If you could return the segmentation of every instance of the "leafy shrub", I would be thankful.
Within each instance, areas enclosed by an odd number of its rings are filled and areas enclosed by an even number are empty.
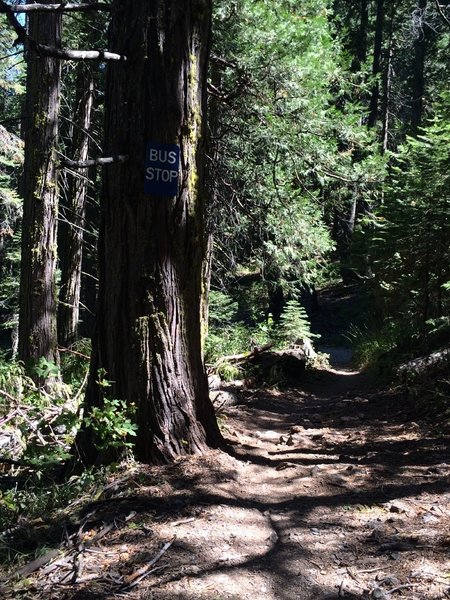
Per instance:
[[[123,400],[105,398],[102,407],[93,407],[89,415],[84,418],[85,423],[92,428],[95,434],[97,449],[102,450],[117,448],[132,447],[132,443],[126,440],[130,436],[136,436],[137,425],[131,422],[130,415],[130,406]]]
[[[8,361],[0,356],[0,395],[2,403],[3,422],[11,428],[11,432],[23,442],[20,449],[16,444],[12,444],[9,452],[12,458],[24,457],[37,463],[57,462],[66,457],[79,423],[78,411],[79,389],[74,395],[71,387],[59,381],[53,383],[50,391],[40,388],[26,375],[22,362]],[[41,360],[36,367],[38,372],[55,374],[59,372],[56,366],[49,361]],[[4,447],[4,452],[8,454],[8,448]]]
[[[62,377],[65,383],[69,384],[73,387],[79,387],[85,379],[89,369],[90,356],[91,352],[91,340],[86,338],[82,338],[73,344],[72,344],[70,348],[60,354],[60,365]]]

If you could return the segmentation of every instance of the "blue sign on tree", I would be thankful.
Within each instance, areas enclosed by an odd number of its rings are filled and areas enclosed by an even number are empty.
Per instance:
[[[145,172],[145,185],[144,190],[146,194],[171,197],[177,195],[178,191],[179,166],[180,158],[180,146],[173,144],[164,144],[153,142],[148,142],[146,151]]]

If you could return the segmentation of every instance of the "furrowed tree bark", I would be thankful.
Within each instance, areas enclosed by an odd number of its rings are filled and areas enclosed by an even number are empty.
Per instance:
[[[166,462],[184,454],[201,453],[209,446],[218,446],[221,440],[208,390],[201,349],[202,264],[206,249],[204,230],[205,99],[211,11],[211,0],[116,0],[113,5],[109,48],[130,57],[128,63],[109,65],[107,77],[105,154],[128,154],[129,162],[105,167],[99,249],[99,291],[97,325],[86,402],[85,414],[103,402],[102,389],[97,383],[99,369],[112,384],[108,391],[109,397],[123,399],[136,407],[134,418],[138,427],[135,450],[141,461]],[[144,194],[146,145],[148,141],[180,145],[181,160],[178,191],[174,198]],[[104,459],[96,448],[95,433],[86,427],[78,437],[77,446],[84,464]]]
[[[19,358],[26,363],[33,363],[43,357],[57,363],[56,301],[55,278],[57,246],[57,217],[58,207],[57,174],[55,155],[55,146],[57,142],[60,86],[60,62],[51,57],[39,57],[33,50],[28,48],[26,113],[28,117],[25,134],[24,189],[20,294],[19,335]],[[34,14],[30,17],[29,26],[30,34],[36,39],[56,47],[60,46],[61,15]]]

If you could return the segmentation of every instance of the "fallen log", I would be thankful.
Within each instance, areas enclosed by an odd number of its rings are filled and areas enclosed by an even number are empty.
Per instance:
[[[225,356],[220,358],[216,365],[216,369],[221,365],[225,363],[236,364],[250,360],[255,357],[256,357],[272,348],[274,344],[272,343],[268,343],[260,347],[255,347],[249,352]]]
[[[421,357],[411,360],[403,364],[398,367],[397,374],[401,381],[405,381],[418,377],[430,376],[441,372],[450,372],[450,348],[449,348]]]
[[[306,365],[308,360],[312,354],[308,347],[297,345],[292,348],[280,351],[272,350],[274,343],[269,343],[259,347],[255,347],[252,351],[233,355],[228,355],[221,358],[214,367],[215,372],[224,364],[240,365],[247,364],[257,369],[260,377],[266,378],[278,370],[280,375],[290,378],[295,378],[305,371]]]
[[[255,366],[259,369],[261,376],[265,378],[277,371],[283,376],[290,378],[297,378],[306,370],[307,357],[303,351],[298,349],[288,349],[290,350],[265,352],[251,357],[251,364]]]

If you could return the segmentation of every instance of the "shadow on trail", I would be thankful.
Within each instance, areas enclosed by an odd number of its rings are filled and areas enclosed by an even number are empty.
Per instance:
[[[225,542],[223,531],[218,526],[223,507],[245,511],[245,524],[258,530],[264,526],[271,534],[265,543],[255,542],[255,551],[229,560],[221,559],[217,551],[212,558],[200,545],[182,534],[174,540],[165,562],[161,561],[144,593],[156,600],[214,598],[242,599],[240,594],[212,590],[208,596],[189,589],[191,581],[209,581],[207,577],[233,575],[267,581],[269,596],[278,600],[367,600],[371,595],[355,581],[352,589],[343,590],[341,570],[356,564],[361,566],[400,561],[392,551],[411,552],[430,543],[402,529],[402,516],[396,516],[398,527],[393,546],[389,537],[381,541],[371,533],[379,527],[389,528],[389,513],[382,506],[389,502],[434,495],[444,498],[449,495],[447,464],[449,460],[448,439],[408,437],[410,424],[399,398],[376,393],[365,374],[334,370],[319,373],[296,387],[274,392],[242,393],[240,406],[230,408],[234,424],[247,432],[245,443],[229,444],[230,462],[196,472],[186,471],[183,462],[165,467],[157,476],[150,470],[141,474],[134,490],[123,488],[127,495],[120,497],[120,485],[113,497],[86,504],[80,514],[86,529],[120,523],[114,540],[103,541],[102,547],[116,555],[107,567],[111,573],[132,573],[145,566],[168,540],[153,532],[152,524],[167,524],[166,533],[178,534],[177,522],[185,520],[201,530],[208,531],[208,544],[217,549]],[[129,593],[124,586],[100,575],[96,579],[68,592],[67,600],[105,600]],[[314,446],[287,447],[276,443],[260,445],[256,432],[271,429],[282,436],[299,423],[305,439],[314,439]],[[375,518],[359,522],[353,518],[361,507],[385,514],[385,522]],[[59,540],[76,530],[79,524],[61,520],[51,526],[59,530]],[[158,497],[150,492],[161,483],[171,482],[170,492]],[[337,467],[343,475],[343,482],[331,479],[327,467]],[[447,556],[449,548],[435,545],[432,550],[435,556]],[[317,581],[323,567],[330,574],[326,584]],[[171,591],[169,585],[184,581],[183,592]],[[347,466],[361,478],[346,481]],[[120,550],[124,545],[137,548],[126,557]],[[255,588],[254,599],[269,598]],[[314,483],[314,494],[304,484],[312,479]],[[134,514],[132,529],[126,524],[129,514]],[[350,416],[356,417],[351,425],[344,419]],[[251,486],[250,473],[258,478]]]
[[[177,478],[182,488],[189,490],[184,495],[155,499],[141,494],[124,499],[93,503],[85,508],[86,513],[96,510],[101,516],[104,523],[113,518],[133,511],[153,520],[195,518],[201,528],[203,513],[207,514],[209,509],[219,506],[238,507],[266,517],[274,534],[274,540],[263,554],[254,558],[240,560],[231,564],[205,562],[204,564],[192,563],[192,558],[199,551],[181,539],[174,542],[174,549],[179,556],[176,567],[164,569],[158,579],[158,587],[178,580],[182,577],[201,579],[212,574],[221,574],[245,571],[249,573],[265,573],[270,576],[271,586],[275,592],[277,600],[291,600],[296,597],[305,600],[336,600],[340,597],[356,600],[368,599],[367,593],[338,595],[338,582],[334,589],[327,589],[317,584],[304,565],[336,560],[334,556],[345,557],[344,565],[351,554],[351,539],[317,552],[311,544],[304,541],[311,539],[311,530],[316,530],[319,540],[340,527],[339,520],[314,520],[314,512],[319,507],[346,507],[386,502],[387,494],[377,486],[359,493],[350,492],[314,497],[303,495],[279,502],[268,502],[241,496],[229,497],[222,494],[205,494],[202,490],[206,484],[220,486],[225,475],[233,477],[233,473],[212,473],[208,481],[185,476],[180,468],[178,472],[172,471],[172,476]],[[448,488],[444,477],[431,483],[393,486],[388,497],[399,499],[426,493],[445,492]],[[145,564],[146,556],[137,554],[130,556],[128,564],[122,560],[115,565],[110,565],[110,569],[134,570]],[[384,555],[387,560],[390,554],[384,551],[367,536],[367,554],[374,557]],[[193,599],[198,597],[185,592],[179,595],[155,595],[155,598],[174,598]],[[110,593],[121,593],[121,589],[110,585],[104,596],[99,595],[94,598],[109,598]],[[115,540],[118,546],[138,533],[126,531],[126,538]],[[417,545],[417,540],[399,536],[403,544]],[[226,597],[240,599],[240,595],[227,595]],[[276,516],[282,516],[282,521],[276,520]],[[103,513],[97,511],[103,506]],[[299,569],[299,561],[303,567]],[[197,511],[200,506],[202,513]]]

